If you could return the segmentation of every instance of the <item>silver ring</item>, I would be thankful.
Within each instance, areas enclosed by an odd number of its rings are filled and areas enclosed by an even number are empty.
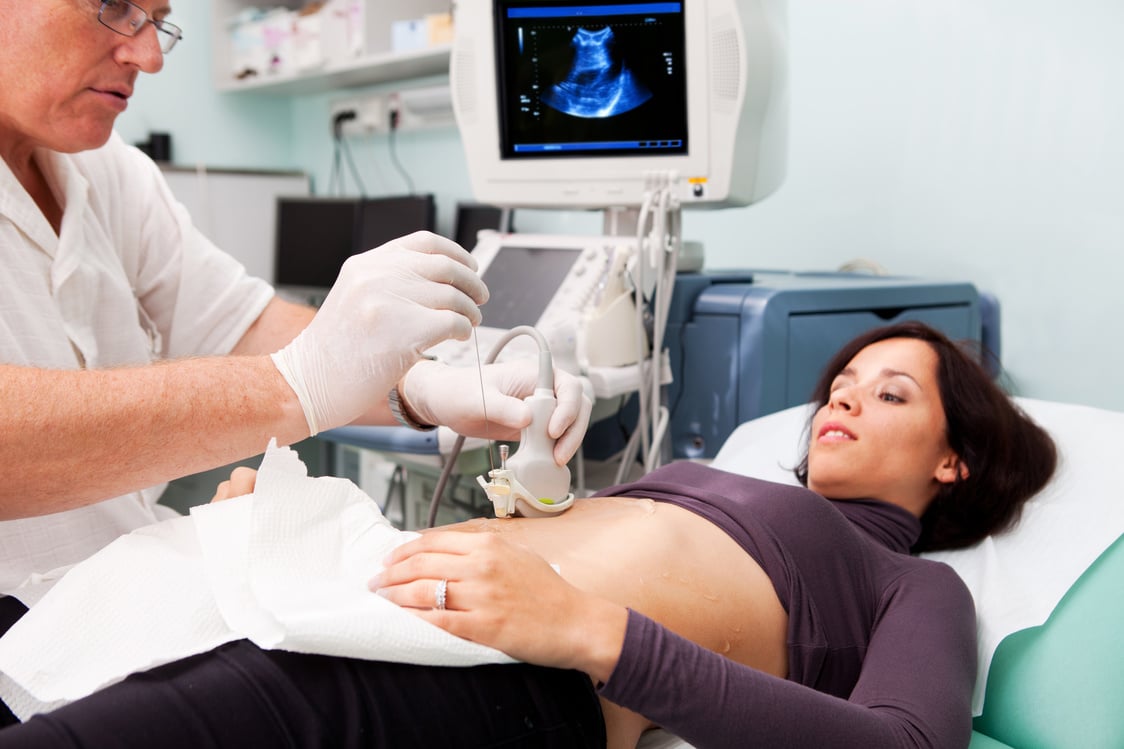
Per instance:
[[[442,579],[438,581],[435,590],[435,608],[439,610],[446,610],[446,605],[448,583],[448,579]]]

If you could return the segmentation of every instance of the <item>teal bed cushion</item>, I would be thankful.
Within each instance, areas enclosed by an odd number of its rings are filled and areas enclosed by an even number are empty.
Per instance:
[[[1124,746],[1124,538],[1119,539],[1079,578],[1044,625],[1014,633],[1003,640],[995,653],[987,683],[983,714],[975,720],[975,730],[1018,749],[1118,749]],[[990,745],[973,741],[971,749],[985,749]]]

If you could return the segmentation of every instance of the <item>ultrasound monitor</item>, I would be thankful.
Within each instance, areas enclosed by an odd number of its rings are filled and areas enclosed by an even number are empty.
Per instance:
[[[436,211],[433,195],[425,194],[374,198],[278,197],[275,269],[274,284],[285,287],[307,289],[326,289],[332,286],[345,260],[350,256],[381,245],[391,240],[422,229],[433,231],[436,227]]]
[[[765,197],[778,187],[784,174],[787,107],[783,0],[683,0],[679,2],[642,2],[622,0],[458,0],[450,75],[454,106],[476,200],[502,206],[603,208],[641,205],[652,174],[669,178],[682,205],[744,205]]]

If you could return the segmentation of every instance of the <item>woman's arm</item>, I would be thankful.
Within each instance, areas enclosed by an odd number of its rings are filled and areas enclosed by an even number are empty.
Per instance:
[[[492,646],[519,660],[540,665],[585,671],[598,683],[609,677],[621,652],[628,616],[627,609],[606,599],[586,594],[562,578],[541,556],[518,544],[506,541],[502,531],[478,533],[442,531],[424,533],[421,537],[400,546],[387,558],[385,570],[369,582],[370,589],[401,606],[410,607],[420,617],[460,637]],[[446,580],[446,609],[435,609],[435,590],[439,581]]]
[[[847,701],[742,665],[676,635],[651,619],[571,587],[536,554],[508,543],[497,534],[429,533],[397,549],[371,587],[397,604],[414,607],[419,616],[459,636],[497,648],[518,659],[536,664],[584,670],[600,685],[601,697],[639,713],[701,749],[739,745],[749,737],[762,746],[866,747],[967,747],[971,728],[970,700],[975,670],[975,632],[971,598],[957,576],[949,568],[934,566],[905,575],[886,600],[872,635],[858,683]],[[447,578],[446,611],[434,609],[436,583]]]
[[[618,666],[599,692],[604,698],[640,713],[699,748],[739,745],[749,737],[762,746],[869,747],[967,747],[971,731],[971,697],[976,659],[974,618],[971,597],[953,571],[943,568],[913,572],[887,600],[869,644],[858,683],[846,700],[742,666],[675,635],[651,620],[632,612]]]

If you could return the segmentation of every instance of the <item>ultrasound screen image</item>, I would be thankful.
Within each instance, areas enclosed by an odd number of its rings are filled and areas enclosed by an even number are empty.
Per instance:
[[[542,94],[542,100],[547,106],[573,116],[592,118],[609,118],[632,110],[651,99],[651,92],[635,79],[626,62],[614,53],[615,37],[612,27],[607,26],[596,31],[578,27],[572,42],[574,53],[572,66],[566,79],[553,85]]]
[[[684,68],[684,19],[682,2],[594,3],[537,2],[532,5],[523,0],[507,0],[498,4],[497,18],[501,65],[500,95],[502,148],[504,158],[680,154],[687,153],[686,72]]]

